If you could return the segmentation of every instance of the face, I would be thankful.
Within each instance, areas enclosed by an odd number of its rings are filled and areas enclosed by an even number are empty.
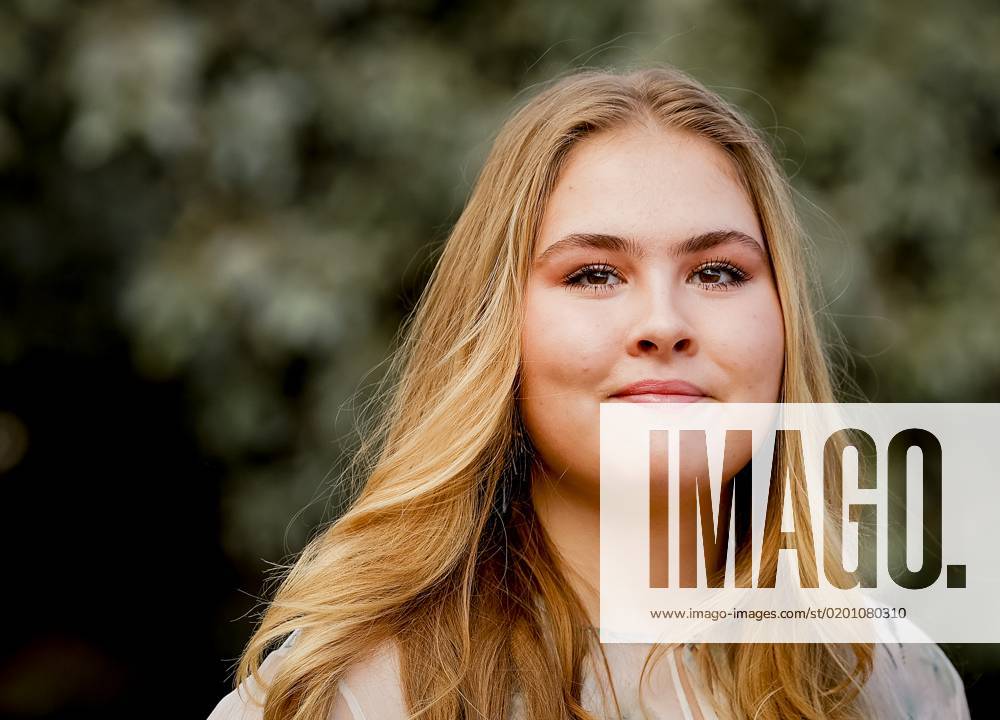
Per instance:
[[[725,151],[705,139],[683,132],[642,126],[594,135],[574,147],[547,205],[533,253],[522,332],[522,369],[520,406],[525,425],[549,477],[597,489],[599,474],[599,410],[601,402],[776,402],[780,391],[784,352],[783,320],[762,232],[751,203]]]

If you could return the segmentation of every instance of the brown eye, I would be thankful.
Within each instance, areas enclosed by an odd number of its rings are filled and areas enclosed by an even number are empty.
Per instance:
[[[716,284],[722,282],[723,271],[715,268],[708,268],[701,270],[697,273],[700,281],[705,284]]]
[[[618,278],[608,271],[598,270],[591,270],[582,274],[581,278],[585,278],[589,281],[584,284],[598,285],[613,285],[618,283]]]
[[[693,270],[688,280],[707,289],[725,290],[739,286],[751,278],[749,274],[727,261],[717,260],[705,263]]]
[[[602,264],[582,267],[564,279],[563,283],[569,287],[586,289],[597,292],[602,291],[610,292],[613,287],[622,284],[624,280],[616,269],[611,266]]]

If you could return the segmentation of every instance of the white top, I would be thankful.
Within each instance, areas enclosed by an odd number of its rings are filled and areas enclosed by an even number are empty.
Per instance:
[[[872,675],[862,691],[872,717],[914,720],[968,720],[970,716],[962,682],[953,666],[938,646],[930,642],[904,645],[896,642],[892,623],[882,622],[878,629],[886,643],[877,645]],[[650,645],[609,644],[603,646],[624,720],[718,720],[699,685],[691,646],[668,650],[662,659],[654,664],[643,685],[642,702],[647,710],[645,716],[640,704],[637,682]],[[337,699],[328,720],[405,720],[409,717],[402,696],[398,655],[391,643],[386,645],[350,670],[338,685]],[[261,720],[263,696],[255,680],[251,678],[223,698],[207,720]],[[603,693],[599,691],[592,668],[585,673],[582,699],[585,707],[600,717],[615,718],[614,707],[602,706]],[[260,677],[267,683],[300,632],[295,630],[282,646],[265,657],[259,671]],[[511,720],[524,718],[515,701]]]

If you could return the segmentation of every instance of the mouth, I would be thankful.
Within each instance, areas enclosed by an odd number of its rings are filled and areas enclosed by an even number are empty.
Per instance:
[[[681,402],[700,402],[704,400],[708,400],[708,396],[704,395],[686,395],[672,394],[650,393],[641,393],[637,395],[612,395],[608,400],[617,400],[621,402],[668,402],[672,403]]]
[[[626,386],[609,397],[610,400],[641,403],[693,403],[710,399],[708,395],[699,387],[685,381],[675,380],[660,380],[646,379]]]

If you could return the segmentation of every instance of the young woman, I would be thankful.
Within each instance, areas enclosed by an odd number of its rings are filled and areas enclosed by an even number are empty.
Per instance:
[[[220,702],[211,718],[378,720],[409,717],[555,720],[566,718],[967,718],[963,684],[936,645],[602,645],[598,642],[599,410],[602,401],[831,402],[834,396],[810,302],[810,275],[787,184],[765,142],[735,109],[677,70],[656,68],[625,74],[585,72],[564,79],[532,99],[504,125],[404,336],[384,414],[368,447],[358,496],[349,511],[309,544],[278,590],[238,666],[239,687]]]

